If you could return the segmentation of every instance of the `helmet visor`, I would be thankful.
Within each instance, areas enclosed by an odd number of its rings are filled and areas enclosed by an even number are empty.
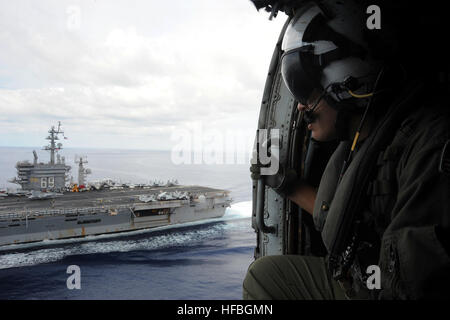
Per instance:
[[[322,13],[318,6],[312,2],[309,2],[304,5],[291,20],[284,35],[281,48],[284,52],[281,58],[281,73],[285,84],[290,92],[300,103],[305,105],[315,88],[320,88],[320,84],[313,75],[319,76],[320,72],[316,68],[313,59],[314,54],[317,49],[317,44],[311,42],[307,35],[309,32],[311,21]]]
[[[312,61],[312,55],[303,50],[305,47],[287,52],[281,57],[281,74],[286,86],[290,92],[300,104],[306,105],[314,90],[321,88],[321,85],[313,75],[318,73],[308,69],[313,69],[314,67]]]

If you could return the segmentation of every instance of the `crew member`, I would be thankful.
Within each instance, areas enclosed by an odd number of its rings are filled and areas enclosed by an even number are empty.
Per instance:
[[[282,45],[281,71],[285,85],[299,102],[298,109],[303,112],[313,139],[320,142],[337,139],[340,143],[328,162],[317,190],[298,177],[282,176],[287,170],[280,170],[277,175],[263,177],[267,186],[294,202],[312,215],[316,229],[320,232],[328,253],[325,257],[291,255],[262,257],[251,264],[243,284],[244,299],[395,299],[450,298],[450,274],[450,119],[447,99],[444,95],[449,84],[434,60],[416,61],[421,66],[414,66],[403,54],[402,48],[392,48],[388,55],[384,50],[383,39],[371,37],[365,23],[364,8],[351,2],[321,1],[304,3],[297,9],[286,30]],[[380,267],[381,286],[375,288],[368,285],[368,266]],[[396,28],[391,34],[399,34]]]

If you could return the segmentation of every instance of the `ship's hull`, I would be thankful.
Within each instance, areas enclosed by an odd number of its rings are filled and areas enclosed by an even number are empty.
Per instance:
[[[119,192],[100,192],[96,193],[64,196],[65,199],[45,200],[41,202],[37,200],[33,202],[21,199],[5,201],[6,199],[0,200],[0,246],[49,240],[71,238],[130,231],[216,218],[223,216],[230,202],[227,191],[200,187],[180,187],[184,190],[194,190],[197,194],[201,193],[203,197],[186,200],[176,200],[145,202],[137,200],[138,196],[160,192],[161,188],[153,190],[123,190]],[[170,189],[165,187],[164,191]]]

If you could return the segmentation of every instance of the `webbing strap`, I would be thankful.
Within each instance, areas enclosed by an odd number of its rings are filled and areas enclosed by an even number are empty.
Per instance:
[[[385,151],[380,153],[377,160],[377,164],[378,166],[383,165],[388,161],[398,161],[402,154],[404,147],[405,146],[389,146]]]
[[[368,191],[368,195],[376,196],[379,195],[385,195],[392,194],[396,192],[396,185],[394,181],[390,180],[374,180],[376,181],[372,181],[369,185]]]

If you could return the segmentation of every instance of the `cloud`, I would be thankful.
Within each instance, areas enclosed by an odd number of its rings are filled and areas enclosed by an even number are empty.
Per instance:
[[[49,126],[60,120],[74,138],[70,143],[77,147],[97,147],[170,149],[170,134],[175,130],[196,121],[224,132],[235,129],[256,127],[259,106],[266,74],[274,46],[284,19],[280,17],[274,21],[268,21],[266,14],[257,12],[249,1],[231,0],[225,4],[211,1],[192,0],[187,4],[182,1],[167,2],[145,1],[82,1],[78,2],[52,1],[20,1],[15,5],[0,3],[0,145],[39,145],[44,142],[41,138]],[[72,22],[74,9],[79,8],[79,22]]]

